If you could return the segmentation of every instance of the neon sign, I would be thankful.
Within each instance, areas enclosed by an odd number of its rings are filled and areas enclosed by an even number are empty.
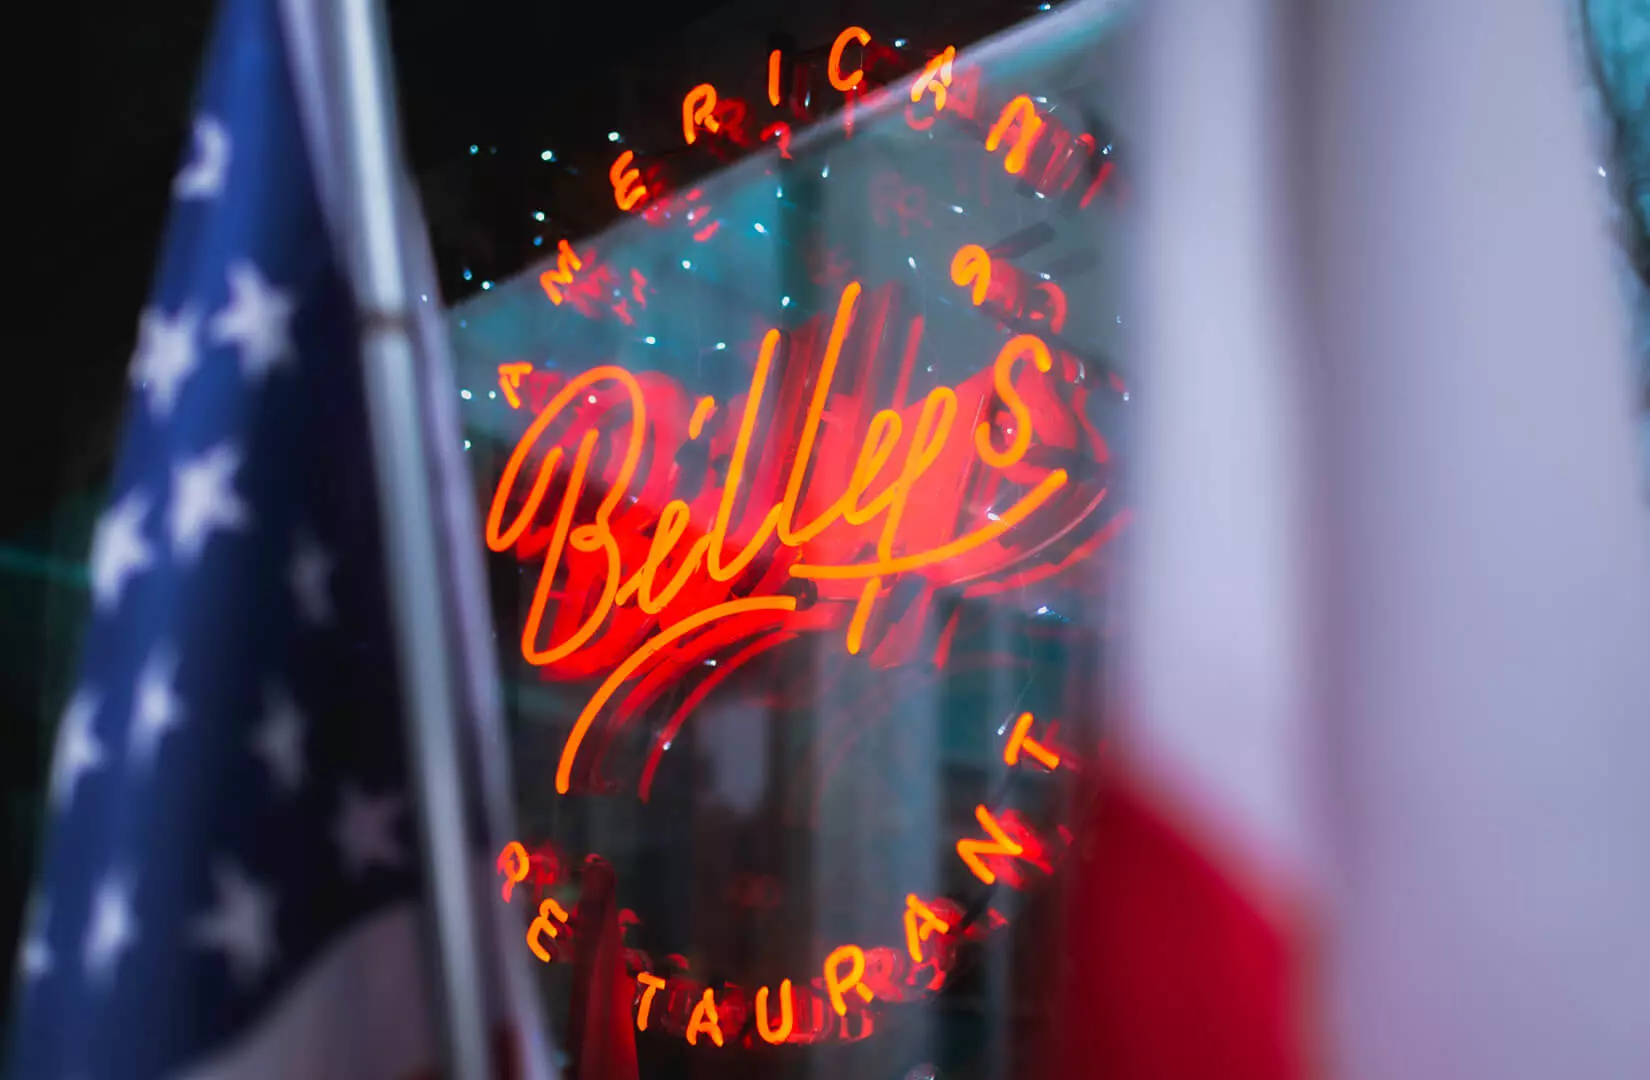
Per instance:
[[[673,333],[676,309],[639,316],[653,292],[639,270],[688,283],[696,302],[745,282],[710,259],[679,280],[665,258],[626,265],[611,251],[571,250],[539,279],[553,305],[594,318],[643,319],[645,330],[578,327],[557,347],[510,346],[496,372],[505,400],[521,414],[485,510],[485,541],[522,573],[515,648],[565,706],[549,747],[555,792],[568,797],[633,789],[646,804],[661,776],[646,839],[664,842],[693,882],[694,908],[725,909],[755,928],[731,945],[718,926],[680,947],[679,893],[651,880],[633,901],[663,933],[656,947],[631,910],[618,917],[635,1030],[708,1052],[867,1039],[898,1004],[922,1002],[965,978],[978,941],[1007,924],[1015,906],[999,899],[1054,870],[1072,839],[1049,820],[1063,800],[1022,799],[1030,776],[1053,775],[1062,790],[1082,770],[1083,753],[1046,721],[1054,701],[1016,697],[994,745],[1011,779],[969,796],[940,848],[943,883],[865,867],[849,909],[814,888],[789,896],[788,865],[758,845],[729,861],[698,859],[702,830],[660,825],[683,791],[704,792],[705,743],[665,754],[681,731],[760,702],[770,718],[814,706],[810,680],[787,680],[795,660],[832,681],[832,708],[811,715],[818,727],[768,760],[761,815],[742,805],[730,833],[815,827],[894,770],[874,761],[905,697],[990,671],[1029,672],[1050,662],[1008,655],[979,628],[1004,605],[965,602],[1007,593],[1038,648],[1065,649],[1067,604],[1047,618],[1023,590],[1090,559],[1125,523],[1107,500],[1110,455],[1085,402],[1108,392],[1082,365],[1107,364],[1098,347],[1061,339],[1069,311],[1062,281],[1094,263],[1088,250],[1022,269],[1014,263],[1044,241],[1016,221],[1013,235],[991,244],[966,182],[988,210],[1000,193],[1069,192],[1062,209],[1088,204],[1112,174],[1105,140],[1067,130],[1017,86],[988,98],[978,70],[947,47],[896,87],[885,84],[868,31],[850,26],[813,63],[851,110],[882,99],[915,129],[941,122],[946,138],[908,140],[961,164],[954,196],[907,182],[895,166],[833,151],[832,189],[885,231],[932,241],[966,228],[939,251],[901,245],[912,268],[875,285],[873,268],[849,262],[856,236],[803,231],[789,173],[777,181],[790,260],[780,284],[792,322],[763,318],[708,333],[695,310],[692,337]],[[500,900],[520,903],[527,949],[543,963],[583,959],[579,875],[547,848],[514,842],[498,854]],[[752,228],[725,194],[671,190],[653,164],[625,152],[610,171],[616,203],[655,227],[671,219],[701,242]],[[701,82],[680,99],[683,143],[716,154],[760,141],[789,158],[791,127]],[[726,979],[758,943],[779,943],[778,963],[740,985]],[[767,104],[780,109],[790,77],[783,54],[767,53]],[[796,941],[791,916],[822,913],[820,939]],[[939,711],[947,745],[975,704]],[[541,370],[514,357],[554,355],[567,370]],[[764,208],[754,231],[780,231]],[[710,354],[708,337],[727,338],[727,350]]]
[[[615,364],[596,367],[568,380],[522,435],[503,469],[486,516],[485,539],[491,550],[542,556],[538,582],[521,631],[520,652],[534,666],[561,665],[573,677],[607,672],[572,726],[556,770],[556,791],[567,793],[584,738],[628,680],[647,677],[661,651],[712,627],[730,643],[792,620],[803,594],[853,603],[843,639],[851,655],[862,651],[872,615],[897,576],[916,573],[938,582],[976,578],[1019,560],[1010,534],[1068,487],[1066,469],[1027,467],[1026,457],[1041,424],[1055,424],[1074,434],[1042,380],[1053,368],[1052,352],[1036,334],[1019,334],[1003,345],[988,369],[959,387],[937,385],[919,403],[879,409],[864,419],[857,447],[839,435],[831,436],[829,455],[820,454],[828,402],[861,295],[859,282],[849,282],[840,296],[811,394],[798,414],[796,399],[761,441],[796,448],[784,477],[768,467],[747,491],[747,474],[781,334],[767,331],[740,408],[726,410],[717,435],[732,445],[723,483],[691,498],[665,498],[674,450],[706,433],[705,415],[688,424],[651,412],[641,379]],[[915,490],[947,475],[953,483],[983,468],[1022,488],[1020,495],[958,532],[907,515]],[[796,624],[813,630],[835,625],[829,602]],[[755,567],[759,586],[733,596],[732,585]],[[653,376],[657,402],[680,399]],[[598,419],[628,413],[605,437]],[[981,417],[962,433],[953,436],[959,417]],[[554,586],[565,565],[572,593]],[[597,449],[605,442],[611,450],[597,466]],[[553,505],[548,497],[559,479],[561,498]],[[553,591],[564,597],[551,612]]]
[[[1004,135],[1012,126],[1015,131],[1014,140],[1004,159],[1004,169],[1011,174],[1019,174],[1024,168],[1029,154],[1043,123],[1029,97],[1022,94],[1011,100],[1003,109],[988,133],[984,146],[988,152],[994,152],[998,147]]]
[[[884,946],[867,949],[851,943],[831,948],[819,966],[820,974],[799,993],[790,979],[759,987],[750,1000],[738,986],[724,985],[720,1001],[715,989],[675,975],[660,976],[661,965],[637,950],[626,950],[636,983],[632,1006],[637,1031],[650,1031],[659,994],[665,992],[662,1025],[694,1047],[704,1035],[716,1048],[726,1046],[730,1034],[744,1032],[743,1045],[753,1045],[752,1036],[772,1045],[816,1042],[830,1037],[854,1042],[874,1032],[873,1004],[916,1002],[942,989],[956,964],[963,913],[955,902],[943,897],[928,901],[908,892],[900,918],[901,950]],[[1018,889],[1026,882],[1017,865],[1024,862],[1050,875],[1055,869],[1040,840],[1013,810],[995,814],[982,804],[975,811],[986,838],[966,836],[957,840],[956,852],[974,876],[989,886],[1000,879]],[[526,933],[527,946],[542,963],[566,956],[572,934],[569,915],[553,897],[540,899],[537,913]],[[1049,772],[1061,767],[1061,755],[1048,744],[1030,737],[1034,716],[1023,712],[1002,752],[1005,765],[1020,765],[1023,754]],[[498,858],[506,903],[512,886],[526,878],[527,858],[522,843],[511,840]],[[804,1026],[797,1025],[799,997],[806,1007]],[[991,912],[991,925],[1001,925],[1001,917]],[[770,1002],[779,999],[777,1022]],[[621,926],[634,924],[634,917],[621,920]]]
[[[1076,207],[1086,208],[1112,175],[1114,162],[1102,161],[1096,138],[1086,133],[1075,135],[1051,117],[1040,114],[1030,96],[1018,94],[1002,106],[985,133],[985,150],[993,154],[1007,141],[1003,164],[1007,174],[1028,179],[1036,190],[1045,195],[1069,190],[1081,178],[1090,178]],[[972,123],[983,123],[979,70],[974,65],[958,67],[956,46],[947,46],[929,58],[909,80],[906,121],[914,130],[927,130],[940,114],[949,112]],[[873,49],[873,36],[861,26],[848,26],[835,37],[825,63],[826,83],[843,96],[842,123],[847,134],[852,135],[856,107],[878,102],[893,84],[871,91],[867,68]],[[702,131],[743,149],[753,143],[743,127],[749,109],[742,100],[720,98],[714,84],[702,83],[689,90],[681,102],[681,127],[685,146],[698,145]],[[633,151],[625,151],[612,163],[609,173],[616,204],[623,211],[638,211],[657,194],[663,182],[653,173],[645,183]],[[781,108],[784,57],[778,49],[767,55],[766,94],[770,107]],[[790,159],[791,124],[775,120],[761,127],[758,142],[776,141],[780,158]],[[800,102],[793,93],[790,104],[797,117],[808,117],[806,93]],[[861,49],[861,63],[848,69],[845,65],[849,48]],[[930,115],[920,117],[917,108],[925,100],[932,102]],[[879,60],[898,55],[876,46]],[[798,68],[797,79],[806,81],[806,71]]]
[[[562,305],[564,298],[563,289],[572,285],[574,272],[583,269],[583,264],[569,243],[564,239],[559,242],[557,264],[540,275],[540,283],[548,298],[557,306]]]

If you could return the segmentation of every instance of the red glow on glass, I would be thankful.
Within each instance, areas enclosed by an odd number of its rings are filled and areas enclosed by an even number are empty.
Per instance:
[[[761,140],[765,142],[777,138],[780,158],[790,160],[791,156],[789,146],[791,135],[791,127],[787,122],[777,121],[764,128],[761,133]]]

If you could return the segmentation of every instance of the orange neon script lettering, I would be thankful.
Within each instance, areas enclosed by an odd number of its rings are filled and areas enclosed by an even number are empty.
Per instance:
[[[537,647],[539,630],[571,524],[599,433],[586,432],[574,462],[523,631],[522,651],[529,663],[548,664],[572,653],[592,637],[610,610],[618,585],[618,549],[608,522],[624,495],[642,453],[646,414],[641,387],[633,375],[618,366],[604,365],[593,368],[570,381],[546,406],[523,436],[507,463],[486,520],[484,539],[493,551],[503,551],[515,543],[528,527],[541,504],[563,455],[559,446],[545,454],[526,500],[508,529],[502,527],[504,508],[519,472],[537,439],[571,402],[605,380],[618,382],[629,402],[632,415],[623,458],[614,482],[596,511],[594,524],[570,531],[573,549],[589,554],[604,552],[609,564],[603,595],[589,617],[566,641],[543,650]]]
[[[637,974],[637,980],[642,989],[637,1014],[637,1030],[647,1030],[650,1009],[654,996],[658,990],[665,987],[667,983],[664,979],[644,971]]]
[[[685,141],[690,145],[697,140],[697,128],[701,126],[712,133],[719,131],[720,125],[714,114],[717,103],[717,92],[711,84],[705,83],[695,87],[684,97],[682,105],[682,124]]]
[[[556,266],[540,274],[540,283],[552,303],[559,306],[564,300],[559,286],[571,286],[573,279],[573,272],[582,269],[582,263],[566,239],[559,240],[557,262]]]
[[[951,262],[950,271],[953,283],[963,287],[972,286],[971,297],[974,306],[980,306],[985,299],[991,278],[991,262],[989,254],[978,244],[966,244],[959,248]]]
[[[991,444],[991,425],[982,421],[975,429],[975,448],[982,461],[998,469],[1006,469],[1018,463],[1029,449],[1033,434],[1030,411],[1013,385],[1013,365],[1022,358],[1030,358],[1040,372],[1048,373],[1052,366],[1052,356],[1046,345],[1033,334],[1021,334],[1005,343],[994,362],[993,369],[994,387],[998,397],[1011,413],[1013,427],[1010,446],[999,452]]]
[[[1043,123],[1029,97],[1022,94],[1011,100],[1003,109],[989,131],[985,145],[987,152],[995,152],[1011,124],[1015,126],[1016,131],[1013,144],[1004,159],[1004,167],[1008,173],[1018,175],[1024,168],[1029,154]]]
[[[846,1015],[847,1008],[843,993],[852,988],[866,1003],[873,999],[873,992],[861,982],[865,971],[865,955],[861,948],[852,944],[841,946],[831,952],[824,962],[824,979],[833,1009],[839,1016]],[[840,969],[845,962],[849,968],[847,975],[842,975]]]
[[[630,167],[634,157],[634,152],[626,150],[616,159],[610,168],[610,180],[614,189],[615,201],[620,210],[627,211],[633,209],[647,194],[647,188],[640,183],[640,169]],[[552,300],[559,304],[559,300],[552,294]]]
[[[532,364],[525,362],[513,362],[499,365],[498,370],[500,387],[512,409],[518,409],[522,403],[517,391],[523,378],[532,371]]]
[[[1051,751],[1041,743],[1030,737],[1029,731],[1033,721],[1033,714],[1025,711],[1016,721],[1014,728],[1004,749],[1004,758],[1005,764],[1012,766],[1018,763],[1020,754],[1022,750],[1050,770],[1057,769],[1061,760],[1059,755]]]
[[[946,108],[947,90],[952,81],[952,66],[956,51],[954,46],[948,46],[941,53],[930,59],[912,85],[910,99],[913,104],[920,102],[925,91],[932,90],[936,113]]]
[[[835,40],[828,55],[827,70],[828,81],[836,89],[843,92],[850,91],[862,81],[864,73],[861,67],[846,75],[841,72],[841,63],[844,50],[850,41],[857,41],[862,47],[870,43],[871,35],[861,27],[851,26],[842,31]]]
[[[703,396],[697,403],[689,423],[688,431],[690,440],[699,438],[705,422],[714,411],[716,403],[713,396]]]
[[[1010,839],[984,804],[977,806],[976,818],[992,839],[988,841],[966,838],[959,840],[956,846],[959,855],[978,879],[987,885],[994,884],[997,875],[980,859],[981,855],[996,855],[1019,856],[1025,851],[1021,845]]]
[[[719,1026],[719,1020],[712,989],[706,988],[701,999],[694,1008],[686,1032],[686,1038],[689,1045],[696,1045],[699,1032],[704,1031],[709,1033],[714,1044],[719,1047],[724,1046],[724,1038]]]
[[[766,1042],[776,1045],[784,1043],[793,1030],[793,1012],[792,989],[790,980],[785,979],[780,982],[779,992],[780,1002],[780,1021],[777,1028],[770,1028],[767,1005],[770,990],[765,985],[759,988],[755,996],[755,1007],[756,1025],[759,1036]]]
[[[525,848],[519,841],[510,841],[504,847],[497,859],[497,868],[505,874],[505,879],[502,889],[502,898],[504,902],[509,903],[514,885],[525,879],[530,869],[530,861]]]
[[[727,550],[735,507],[739,506],[768,379],[782,338],[777,328],[765,333],[740,412],[722,487],[709,529],[688,544],[698,501],[667,499],[647,537],[626,535],[624,557],[612,520],[620,505],[637,501],[630,488],[644,452],[648,418],[641,383],[622,367],[604,364],[573,378],[539,411],[509,456],[484,519],[484,539],[494,552],[518,545],[544,554],[522,631],[521,654],[532,665],[556,664],[584,647],[607,625],[612,612],[633,603],[645,615],[662,615],[694,581],[726,583],[742,574],[771,543],[797,550],[840,520],[859,528],[882,516],[872,561],[839,564],[791,563],[787,573],[800,579],[861,581],[846,637],[851,652],[864,646],[872,612],[889,577],[963,556],[1015,528],[1069,482],[1065,470],[1050,470],[1026,493],[978,528],[931,548],[900,552],[897,541],[911,498],[946,446],[960,408],[956,389],[936,386],[918,403],[914,420],[894,408],[872,414],[838,497],[810,508],[814,518],[798,522],[842,351],[852,328],[861,285],[853,280],[843,290],[800,423],[796,449],[777,502],[745,512],[755,526],[736,552]],[[726,601],[676,616],[621,660],[589,700],[568,735],[556,772],[556,791],[567,794],[581,742],[613,697],[664,649],[719,618],[781,616],[797,608],[797,597],[781,594]],[[976,460],[1001,469],[1021,461],[1034,437],[1030,411],[1014,385],[1015,364],[1026,358],[1045,371],[1052,367],[1048,348],[1034,335],[1020,335],[1005,345],[994,363],[993,383],[1009,445],[998,450],[990,423],[972,433]],[[577,607],[561,611],[554,640],[541,640],[548,613],[560,605],[564,560],[572,552],[589,593]],[[602,398],[604,413],[630,414],[617,430],[567,428],[568,412]],[[686,425],[689,439],[703,439],[715,402],[701,397]],[[586,477],[600,469],[602,499],[592,515]],[[562,486],[553,506],[549,494],[559,475]]]
[[[934,930],[946,935],[952,928],[913,893],[907,896],[907,910],[904,916],[905,932],[909,955],[914,963],[922,964],[921,942],[926,941]]]
[[[553,898],[547,898],[541,903],[538,915],[527,930],[526,939],[532,952],[543,962],[549,963],[552,957],[539,940],[541,934],[547,934],[552,938],[558,937],[557,921],[565,925],[569,916]]]

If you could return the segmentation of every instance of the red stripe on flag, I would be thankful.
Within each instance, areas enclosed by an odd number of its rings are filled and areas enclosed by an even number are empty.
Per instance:
[[[1299,942],[1257,905],[1147,793],[1125,779],[1108,783],[1088,824],[1086,851],[1074,862],[1066,924],[1067,953],[1075,962],[1065,978],[1051,1041],[1056,1066],[1043,1075],[1132,1080],[1299,1080],[1307,1075],[1301,1040]]]

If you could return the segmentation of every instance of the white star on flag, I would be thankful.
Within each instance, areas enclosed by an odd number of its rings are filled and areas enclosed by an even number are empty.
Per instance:
[[[134,693],[134,706],[129,735],[130,747],[140,766],[151,762],[161,736],[182,723],[184,718],[183,704],[173,689],[179,661],[175,650],[162,644],[152,650],[138,677]]]
[[[148,500],[134,490],[100,516],[94,530],[89,561],[89,571],[95,608],[105,612],[117,607],[125,585],[132,576],[150,567],[153,562],[153,554],[142,533],[142,525],[149,508]]]
[[[204,115],[196,118],[193,130],[196,154],[174,179],[174,193],[180,200],[213,198],[221,194],[231,157],[232,142],[228,132],[217,118]]]
[[[174,489],[169,522],[173,551],[187,562],[199,557],[212,529],[234,529],[244,526],[248,519],[247,509],[234,492],[231,481],[240,464],[240,454],[231,443],[226,442],[175,467],[173,475]]]
[[[334,566],[332,558],[308,533],[299,535],[289,568],[288,579],[302,616],[312,624],[325,624],[330,618],[333,611],[327,581]]]
[[[396,869],[405,863],[405,853],[393,833],[395,820],[403,810],[402,799],[393,793],[369,797],[351,785],[344,788],[343,804],[334,832],[334,839],[338,843],[346,868],[352,877],[358,877],[375,865],[388,869]]]
[[[131,904],[130,886],[118,876],[111,873],[100,883],[93,899],[91,919],[84,946],[83,961],[89,975],[95,982],[106,983],[112,976],[121,954],[135,944],[138,930]]]
[[[271,685],[265,689],[265,715],[252,737],[254,752],[264,761],[278,787],[289,793],[296,790],[302,783],[304,772],[302,745],[304,730],[304,719],[284,687]]]
[[[52,800],[62,811],[72,804],[78,783],[83,775],[102,766],[104,759],[102,747],[93,729],[93,723],[99,704],[97,696],[85,690],[78,690],[71,699],[63,715],[53,761]]]
[[[269,890],[260,887],[231,862],[223,861],[213,868],[218,903],[196,922],[194,939],[198,945],[222,951],[237,979],[243,983],[254,982],[268,967],[275,957],[274,924],[275,899]]]
[[[130,366],[130,382],[146,391],[150,412],[156,419],[165,419],[173,408],[182,383],[197,366],[198,354],[194,339],[200,316],[191,308],[186,307],[170,318],[157,308],[143,310],[140,318],[139,341]]]
[[[214,316],[210,325],[212,340],[218,344],[233,344],[239,347],[242,372],[253,380],[260,379],[272,367],[291,357],[292,349],[289,334],[289,324],[295,305],[290,293],[271,286],[251,262],[241,261],[229,265],[228,276],[231,297],[228,305]]]
[[[51,972],[53,965],[53,957],[47,938],[47,923],[49,919],[49,903],[36,895],[31,900],[26,924],[28,928],[20,950],[19,967],[25,978],[31,980],[43,977]]]

